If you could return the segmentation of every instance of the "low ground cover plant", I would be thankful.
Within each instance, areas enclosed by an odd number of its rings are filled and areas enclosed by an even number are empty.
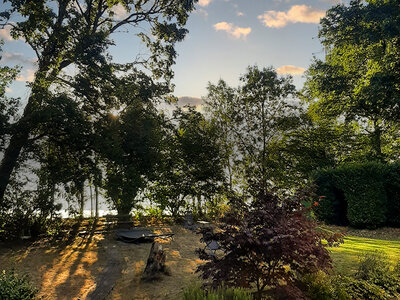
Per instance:
[[[213,290],[205,291],[207,290],[202,289],[200,285],[192,285],[184,290],[183,300],[253,300],[252,293],[243,289],[239,288],[220,288]]]
[[[32,286],[27,276],[17,274],[13,270],[9,271],[3,270],[0,274],[0,300],[29,300],[34,299],[37,292],[36,288]]]

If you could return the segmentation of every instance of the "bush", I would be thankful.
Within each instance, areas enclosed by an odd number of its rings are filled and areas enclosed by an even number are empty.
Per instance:
[[[209,291],[203,290],[200,286],[194,285],[184,290],[184,295],[183,299],[186,300],[253,300],[252,294],[248,291],[238,288],[221,288],[214,290]]]
[[[400,279],[398,275],[397,265],[392,272],[390,268],[389,260],[385,254],[381,252],[376,251],[372,252],[366,253],[361,257],[360,262],[358,269],[356,273],[356,278],[367,281],[383,289],[391,296],[395,297],[400,298]]]
[[[311,274],[304,276],[302,280],[303,288],[308,299],[313,300],[357,300],[372,299],[376,300],[383,299],[387,299],[385,291],[379,287],[367,281],[356,279],[350,277],[337,275],[338,276],[331,276],[319,271],[318,273]]]
[[[358,300],[369,299],[400,299],[400,289],[399,264],[391,271],[389,260],[383,253],[377,252],[370,252],[362,255],[360,259],[359,266],[354,278],[345,276],[330,276],[322,272],[307,275],[303,277],[301,281],[302,287],[309,299],[314,300],[341,300],[354,299]]]
[[[315,174],[314,175],[314,181],[318,187],[317,191],[319,195],[321,195],[318,201],[318,206],[316,206],[314,211],[316,216],[319,220],[322,220],[328,224],[343,225],[348,225],[347,212],[347,204],[344,198],[343,192],[337,188],[336,189],[335,182],[336,173],[334,170],[326,171],[321,171]]]
[[[313,174],[313,179],[318,188],[317,193],[322,196],[315,211],[317,217],[329,224],[341,225],[345,225],[349,224],[355,227],[366,228],[373,228],[386,225],[400,225],[400,164],[384,164],[376,162],[367,162],[369,163],[349,164],[343,165],[335,169],[329,169],[321,170]]]
[[[340,240],[340,236],[331,236],[316,229],[316,223],[307,216],[308,211],[301,204],[303,199],[299,197],[292,199],[281,199],[271,194],[267,194],[255,199],[248,207],[244,207],[239,211],[233,211],[226,214],[221,223],[220,228],[215,231],[211,228],[201,228],[202,241],[206,243],[216,241],[224,251],[221,255],[207,252],[206,249],[198,249],[200,259],[208,261],[198,267],[198,271],[202,273],[202,279],[210,279],[213,287],[217,287],[222,285],[257,289],[259,298],[265,288],[274,288],[282,285],[288,288],[293,285],[297,275],[320,269],[326,270],[331,268],[331,259],[327,250],[321,240],[326,239],[328,245],[332,246]]]
[[[26,276],[21,276],[17,275],[14,271],[5,271],[3,270],[0,274],[0,300],[23,300],[34,299],[37,291],[31,284]]]
[[[348,299],[344,297],[338,297],[337,293],[333,284],[330,276],[323,272],[316,272],[318,273],[308,274],[303,277],[301,282],[304,286],[303,288],[306,292],[307,297],[311,300],[325,300],[344,299]]]
[[[384,300],[388,298],[384,290],[373,284],[369,282],[364,280],[360,280],[345,276],[337,276],[333,278],[333,284],[336,290],[339,290],[343,292],[342,297],[344,298],[337,298],[340,299],[368,300]]]
[[[388,172],[384,175],[384,180],[386,187],[386,191],[388,203],[387,218],[387,225],[393,226],[400,227],[400,163],[396,163],[388,166]]]

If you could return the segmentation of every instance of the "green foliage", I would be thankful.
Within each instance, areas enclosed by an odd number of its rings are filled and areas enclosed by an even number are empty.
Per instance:
[[[394,297],[400,297],[400,278],[396,273],[397,269],[391,270],[388,262],[388,258],[381,252],[376,251],[372,252],[366,253],[361,257],[358,269],[356,273],[356,278],[367,281],[383,289],[390,295]]]
[[[359,300],[369,299],[371,300],[388,299],[388,296],[383,289],[365,280],[356,279],[351,277],[338,275],[332,276],[319,271],[318,273],[307,275],[302,280],[303,287],[307,296],[311,300],[350,300],[354,299]]]
[[[297,128],[298,122],[298,108],[294,103],[296,92],[291,76],[279,76],[272,67],[262,68],[255,66],[249,66],[246,73],[240,77],[241,85],[236,88],[230,88],[222,79],[217,85],[209,84],[208,89],[208,99],[206,103],[206,109],[210,116],[211,120],[221,127],[221,133],[219,137],[225,148],[223,155],[224,165],[227,171],[231,190],[234,182],[242,188],[253,190],[266,189],[277,186],[283,187],[293,173],[288,166],[286,159],[282,156],[284,147],[282,143],[283,135]]]
[[[198,285],[194,285],[185,289],[183,297],[184,300],[251,300],[254,298],[250,292],[240,288],[220,288],[213,290],[208,291],[204,290]]]
[[[163,119],[157,113],[154,106],[151,102],[144,102],[140,99],[131,99],[132,103],[118,116],[107,116],[102,122],[100,138],[98,142],[99,152],[105,164],[106,172],[104,186],[107,196],[120,215],[128,215],[135,206],[137,202],[136,198],[140,190],[145,187],[147,181],[153,174],[160,157]]]
[[[25,184],[14,179],[12,183],[9,187],[10,191],[5,198],[5,201],[0,202],[0,208],[2,212],[0,215],[0,241],[9,240],[15,240],[21,238],[21,236],[29,236],[36,239],[39,235],[44,235],[51,236],[57,234],[60,223],[60,219],[57,213],[60,208],[60,205],[56,205],[52,199],[44,199],[42,194],[40,192],[36,191],[25,190]]]
[[[3,26],[12,26],[11,35],[17,40],[20,36],[34,51],[38,60],[38,67],[33,82],[29,85],[30,95],[20,117],[12,125],[7,141],[7,145],[0,166],[0,199],[3,200],[12,174],[17,172],[18,163],[24,160],[22,153],[31,153],[33,144],[38,147],[50,145],[51,149],[58,148],[55,152],[67,154],[68,159],[63,159],[79,174],[72,174],[72,178],[62,176],[63,185],[73,183],[82,196],[85,180],[95,181],[97,186],[101,185],[101,172],[90,166],[89,162],[96,167],[101,163],[108,165],[110,187],[109,191],[119,211],[128,214],[134,203],[134,198],[142,184],[141,171],[136,172],[136,167],[143,169],[143,160],[120,163],[114,168],[110,167],[108,153],[103,153],[102,136],[107,117],[111,111],[126,109],[128,115],[133,102],[143,103],[156,102],[171,92],[172,67],[176,57],[175,44],[183,39],[188,31],[184,27],[190,12],[194,9],[194,1],[162,0],[149,5],[148,1],[88,1],[84,3],[77,1],[32,1],[6,0],[1,8],[0,17]],[[145,54],[132,55],[132,61],[124,64],[114,63],[109,52],[109,47],[114,44],[112,34],[128,26],[133,39],[139,39],[148,50]],[[122,137],[125,147],[121,153],[115,148],[114,153],[132,157],[132,152],[147,154],[146,143],[141,148],[134,145],[135,137],[127,121],[121,134],[130,134],[132,138],[128,141]],[[122,4],[127,16],[121,20],[113,11]],[[77,71],[72,77],[64,69],[73,65]],[[64,101],[55,105],[60,94],[70,101]],[[64,114],[57,114],[57,108],[67,108]],[[54,159],[55,155],[50,155],[39,163],[47,164],[46,158]],[[0,84],[0,93],[3,97],[4,85]],[[132,112],[132,126],[137,129]],[[137,142],[143,142],[140,135]],[[75,120],[74,116],[83,117]],[[99,156],[107,162],[100,161]]]
[[[387,197],[387,204],[388,202],[387,211],[387,225],[393,226],[400,227],[400,163],[394,163],[389,165],[388,166],[388,170],[384,177],[385,186]]]
[[[313,178],[318,188],[318,192],[320,199],[316,208],[315,212],[318,218],[330,224],[343,225],[349,224],[356,227],[368,227],[372,228],[382,226],[389,224],[394,225],[398,224],[399,210],[399,199],[400,186],[398,182],[400,169],[400,164],[384,164],[376,162],[368,162],[370,163],[347,164],[342,165],[334,169],[327,169],[318,171],[313,174]]]
[[[18,98],[11,98],[6,96],[6,89],[16,77],[20,69],[16,67],[1,66],[0,69],[0,151],[3,151],[6,144],[7,139],[12,132],[11,128],[12,128],[11,124],[15,121],[20,103]],[[0,54],[1,52],[1,48],[4,42],[0,39]]]
[[[310,300],[349,300],[351,299],[345,290],[341,285],[335,285],[335,282],[332,277],[327,274],[323,272],[319,271],[320,272],[305,275],[301,280],[301,284],[305,286],[302,288],[306,290],[306,294]]]
[[[334,281],[334,285],[336,285],[339,290],[343,293],[342,299],[351,299],[362,300],[366,299],[373,300],[387,299],[387,295],[385,295],[385,291],[377,286],[367,281],[362,280],[358,280],[351,277],[337,276]]]
[[[189,208],[199,215],[204,213],[210,199],[214,199],[216,195],[221,191],[224,181],[224,177],[221,159],[221,147],[218,142],[216,133],[218,129],[211,123],[207,121],[201,113],[195,111],[193,107],[187,107],[187,110],[177,109],[174,113],[174,117],[178,120],[176,125],[170,124],[170,130],[166,130],[164,138],[162,142],[162,156],[161,161],[156,172],[157,177],[148,187],[148,195],[151,201],[158,205],[161,210],[166,210],[175,218],[179,217],[184,208]],[[192,203],[188,203],[191,199]]]
[[[400,52],[399,41],[399,18],[398,1],[350,1],[350,4],[337,5],[327,11],[326,15],[321,21],[319,36],[326,52],[325,60],[316,59],[308,71],[304,90],[304,94],[310,105],[310,110],[316,118],[332,118],[357,125],[359,129],[355,137],[362,146],[365,159],[396,159],[398,155],[395,150],[393,141],[398,138],[399,99],[399,89],[400,77],[398,72]]]
[[[26,276],[21,276],[17,274],[13,271],[7,271],[3,270],[0,274],[0,300],[29,300],[34,299],[37,292],[37,289],[33,287]]]

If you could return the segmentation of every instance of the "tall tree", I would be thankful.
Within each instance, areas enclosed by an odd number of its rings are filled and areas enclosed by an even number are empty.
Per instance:
[[[138,65],[150,69],[155,77],[165,79],[167,86],[172,75],[171,67],[176,56],[174,48],[175,43],[183,39],[186,33],[184,27],[189,13],[193,8],[193,0],[161,0],[157,1],[141,0],[117,0],[113,1],[99,0],[60,0],[54,1],[4,0],[7,8],[0,13],[3,26],[12,26],[11,34],[15,38],[22,38],[35,51],[38,61],[38,69],[35,74],[35,78],[31,86],[31,93],[22,115],[16,124],[0,166],[0,199],[2,199],[22,149],[26,146],[32,135],[33,130],[43,121],[38,121],[36,115],[41,109],[44,102],[51,99],[52,88],[59,83],[68,84],[70,79],[63,77],[62,70],[71,65],[81,69],[87,66],[96,67],[103,64],[110,58],[106,50],[113,42],[111,38],[113,33],[125,26],[131,25],[148,48],[150,53],[147,57],[136,58],[133,62],[122,67],[117,65],[113,65],[115,71],[135,72]],[[118,7],[126,10],[126,14],[122,18],[114,12]],[[147,32],[143,30],[142,24],[147,24]]]
[[[241,84],[237,89],[228,88],[223,81],[215,86],[209,84],[209,97],[207,101],[207,107],[214,119],[223,124],[227,134],[224,138],[226,145],[233,145],[233,149],[229,150],[229,155],[233,155],[235,166],[245,180],[244,184],[252,190],[258,193],[266,193],[272,187],[279,185],[286,173],[286,162],[282,159],[279,144],[284,132],[287,132],[294,128],[298,118],[297,109],[293,100],[297,93],[290,77],[280,77],[273,68],[265,68],[261,69],[256,66],[248,67],[247,72],[240,78]]]
[[[19,105],[19,99],[15,98],[11,98],[6,95],[6,91],[8,87],[16,77],[20,68],[14,67],[2,66],[0,69],[0,133],[0,150],[2,153],[6,145],[9,137],[12,133],[12,124],[17,116],[18,109]],[[1,51],[1,46],[3,45],[3,41],[0,41],[0,53]],[[0,58],[1,61],[1,55]]]
[[[232,129],[234,123],[235,109],[234,105],[237,94],[236,89],[229,86],[225,81],[221,79],[215,85],[211,83],[208,84],[208,96],[204,99],[205,103],[204,108],[205,108],[206,116],[214,125],[220,129],[217,132],[218,139],[221,146],[221,161],[222,163],[228,178],[228,185],[229,193],[233,193],[236,179],[235,165],[234,162],[235,155],[234,151],[235,139]]]
[[[348,123],[353,122],[357,123],[360,128],[360,134],[367,134],[369,138],[370,158],[381,159],[388,158],[389,153],[387,145],[391,143],[388,134],[398,124],[400,108],[400,22],[400,9],[398,0],[376,1],[358,1],[351,1],[349,5],[338,5],[327,11],[326,17],[321,20],[320,39],[326,50],[325,60],[316,59],[307,73],[307,81],[305,85],[305,94],[310,104],[310,111],[325,118],[337,118]]]
[[[221,146],[217,139],[217,132],[219,129],[212,123],[206,120],[200,112],[195,111],[194,107],[187,107],[184,109],[177,108],[174,112],[174,118],[177,124],[171,123],[170,129],[166,134],[164,141],[162,161],[157,173],[157,177],[149,187],[150,195],[153,200],[162,210],[167,209],[175,217],[179,216],[182,208],[189,208],[201,215],[204,211],[204,204],[215,196],[221,189],[224,183],[224,178],[223,169],[221,161]],[[188,203],[190,198],[193,203]]]
[[[119,215],[128,215],[136,203],[135,201],[140,189],[144,188],[146,183],[152,176],[155,172],[155,168],[159,162],[160,151],[162,151],[160,145],[162,137],[162,117],[159,116],[154,106],[151,102],[145,103],[141,99],[137,99],[134,104],[129,106],[117,116],[109,116],[100,136],[98,136],[104,140],[102,144],[102,153],[106,171],[104,187],[107,195],[118,212]]]

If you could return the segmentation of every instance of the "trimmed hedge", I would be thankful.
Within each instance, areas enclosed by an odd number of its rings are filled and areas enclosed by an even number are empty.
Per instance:
[[[394,226],[400,226],[400,164],[385,164],[377,162],[367,162],[369,163],[347,164],[334,169],[326,169],[318,171],[313,174],[313,179],[318,188],[316,192],[321,195],[319,203],[315,210],[316,216],[321,220],[329,224],[342,225],[349,225],[361,228],[374,228],[387,225]]]

